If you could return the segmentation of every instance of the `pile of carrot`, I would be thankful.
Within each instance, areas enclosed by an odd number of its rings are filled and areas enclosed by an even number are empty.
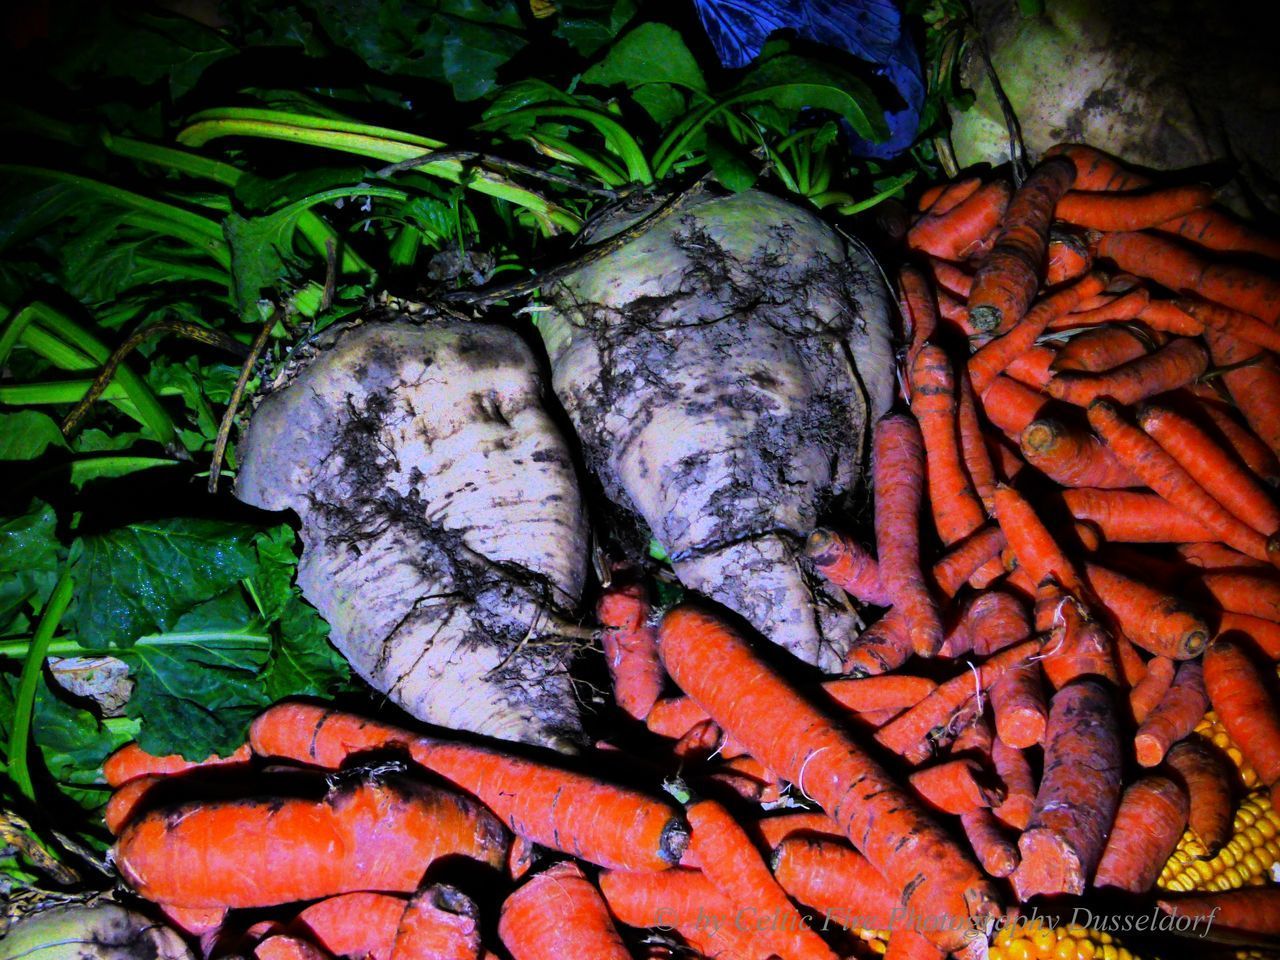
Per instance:
[[[424,958],[695,957],[801,960],[867,955],[869,938],[894,958],[984,957],[992,929],[1036,898],[1109,891],[1156,906],[1155,880],[1187,828],[1212,855],[1228,841],[1239,787],[1234,765],[1194,729],[1211,708],[1280,805],[1280,505],[1280,246],[1213,205],[1213,192],[1199,185],[1162,187],[1091,148],[1069,144],[1053,150],[1022,184],[968,177],[927,190],[903,250],[901,397],[873,434],[874,547],[835,527],[815,530],[803,549],[815,572],[848,593],[866,623],[837,678],[811,676],[710,608],[690,601],[662,611],[634,576],[606,584],[597,612],[619,720],[617,736],[576,758],[427,734],[311,704],[281,703],[258,718],[242,751],[197,765],[124,747],[104,768],[115,794],[106,811],[121,875],[215,956]],[[1159,909],[1207,917],[1243,936],[1280,936],[1280,887],[1158,901]]]

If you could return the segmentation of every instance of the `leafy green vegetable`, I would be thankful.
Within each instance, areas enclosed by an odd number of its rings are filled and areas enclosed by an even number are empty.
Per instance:
[[[583,74],[583,82],[608,86],[620,84],[633,88],[653,83],[673,84],[706,93],[707,87],[702,71],[679,33],[665,24],[651,22],[640,25],[628,33],[612,46],[602,61]]]
[[[43,607],[56,582],[59,560],[65,554],[56,536],[57,519],[53,508],[47,503],[35,501],[27,512],[20,516],[0,521],[0,632],[5,634],[21,632],[27,625],[23,616],[24,610]]]
[[[46,414],[31,409],[9,414],[0,414],[0,461],[12,461],[31,460],[38,458],[50,447],[65,447],[65,442],[58,424]]]

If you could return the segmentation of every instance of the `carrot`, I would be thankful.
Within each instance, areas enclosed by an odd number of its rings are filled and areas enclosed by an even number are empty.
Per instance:
[[[1152,342],[1149,336],[1130,325],[1118,325],[1106,324],[1085,331],[1070,338],[1057,352],[1053,365],[1055,371],[1078,371],[1095,372],[1107,370],[1141,357],[1149,352]]]
[[[943,762],[927,768],[914,771],[909,778],[912,788],[923,801],[941,812],[958,815],[978,809],[997,806],[1004,801],[1005,791],[1001,787],[988,784],[982,767],[973,759],[963,758]]]
[[[1120,678],[1116,662],[1116,648],[1113,638],[1096,620],[1089,616],[1087,609],[1074,597],[1064,596],[1054,609],[1048,652],[1041,662],[1044,673],[1053,688],[1058,690],[1077,678],[1091,676],[1102,679],[1112,684],[1118,684]]]
[[[679,737],[672,750],[673,754],[682,761],[700,762],[709,759],[722,743],[722,730],[709,718],[696,724]]]
[[[1280,484],[1280,462],[1273,451],[1249,428],[1239,423],[1224,403],[1198,397],[1198,408],[1213,425],[1222,439],[1242,462],[1260,479],[1270,487],[1274,488]]]
[[[179,755],[155,756],[144,751],[137,743],[132,742],[123,746],[110,755],[103,764],[103,776],[108,786],[119,787],[133,779],[146,776],[169,776],[183,773],[200,768],[238,768],[247,766],[251,756],[249,745],[244,744],[231,754],[224,757],[214,754],[201,761],[189,761]]]
[[[1024,901],[1035,894],[1082,893],[1099,859],[1120,798],[1121,780],[1120,748],[1111,686],[1090,678],[1081,678],[1063,687],[1053,697],[1045,742],[1044,771],[1029,824],[1019,840],[1021,863],[1011,878],[1017,897]]]
[[[262,940],[254,947],[254,956],[259,960],[326,960],[330,956],[313,944],[288,935],[273,935]]]
[[[1200,582],[1223,610],[1280,623],[1280,581],[1266,572],[1225,571],[1221,572],[1206,572],[1200,578]]]
[[[498,868],[504,860],[508,841],[500,822],[477,804],[458,794],[410,782],[368,780],[334,787],[323,800],[286,799],[214,801],[150,810],[125,827],[115,845],[115,860],[127,882],[145,899],[188,907],[259,907],[368,889],[408,892],[416,889],[427,867],[442,856],[464,856]]]
[[[996,180],[982,186],[966,199],[942,214],[937,215],[927,214],[911,227],[907,235],[908,247],[946,260],[963,261],[980,248],[998,229],[1009,206],[1013,190],[1006,180]]]
[[[1210,637],[1210,629],[1204,618],[1182,600],[1153,588],[1142,582],[1095,563],[1088,563],[1085,570],[1089,585],[1112,616],[1122,632],[1133,642],[1149,652],[1175,660],[1184,660],[1200,655]]]
[[[306,908],[290,923],[288,930],[291,934],[317,944],[331,955],[367,957],[371,960],[390,960],[401,918],[408,902],[401,897],[381,893],[357,892],[328,898]]]
[[[1170,409],[1149,404],[1139,412],[1139,423],[1208,494],[1235,516],[1263,535],[1269,535],[1280,529],[1280,511],[1270,494],[1247,468],[1190,419]]]
[[[791,837],[823,838],[838,841],[843,847],[847,844],[840,829],[832,819],[822,812],[797,812],[768,816],[745,825],[751,835],[763,848],[772,851]]]
[[[1193,184],[1148,190],[1142,192],[1100,193],[1081,191],[1069,191],[1059,200],[1055,214],[1058,219],[1079,226],[1102,231],[1130,231],[1147,229],[1208,206],[1213,203],[1214,191],[1208,185]]]
[[[1280,888],[1272,887],[1242,888],[1242,889],[1157,901],[1161,910],[1173,916],[1190,917],[1205,921],[1207,930],[1211,924],[1234,931],[1271,937],[1280,936]]]
[[[661,694],[664,678],[656,651],[656,629],[647,622],[651,611],[648,595],[642,583],[612,585],[603,592],[597,606],[597,617],[602,627],[601,640],[612,682],[615,700],[622,709],[636,719],[643,720]]]
[[[933,654],[942,643],[943,633],[938,609],[921,572],[919,518],[924,467],[924,455],[920,430],[914,421],[905,415],[889,413],[877,423],[873,443],[873,463],[876,541],[882,582],[895,608],[902,609],[913,650],[925,656]]]
[[[585,876],[579,866],[572,862],[562,861],[533,876],[506,899],[501,908],[498,931],[502,943],[514,960],[543,960],[550,957],[589,957],[604,960],[630,960],[630,955],[615,927],[600,892]]]
[[[1088,406],[1088,418],[1095,430],[1121,461],[1161,497],[1214,530],[1218,537],[1231,546],[1257,559],[1268,560],[1265,538],[1233,516],[1192,479],[1190,475],[1147,434],[1123,420],[1116,405],[1108,400],[1096,400]]]
[[[1005,374],[1034,389],[1042,390],[1053,376],[1052,365],[1057,355],[1056,347],[1043,344],[1036,344],[1013,359],[1005,369]]]
[[[1181,662],[1173,682],[1160,702],[1144,719],[1135,737],[1136,756],[1141,766],[1152,767],[1161,763],[1171,746],[1191,734],[1209,707],[1208,696],[1204,685],[1202,664],[1197,660]]]
[[[1142,724],[1164,697],[1176,676],[1177,664],[1168,657],[1156,656],[1146,663],[1145,672],[1137,682],[1132,684],[1129,695],[1130,710],[1136,723]]]
[[[659,700],[646,718],[646,724],[650,731],[660,736],[670,739],[679,739],[697,724],[710,719],[706,712],[696,703],[686,696],[676,696]]]
[[[821,912],[828,923],[865,929],[888,929],[893,918],[901,915],[896,896],[876,869],[845,841],[821,837],[795,835],[783,840],[772,853],[771,867],[778,884],[795,900]]]
[[[477,960],[482,950],[478,908],[473,901],[455,887],[444,884],[434,884],[417,892],[404,910],[395,938],[392,960]],[[564,879],[558,883],[563,888]],[[615,956],[630,956],[624,953]]]
[[[1205,330],[1205,339],[1210,347],[1212,358],[1217,367],[1226,368],[1221,377],[1237,407],[1252,430],[1274,454],[1280,455],[1280,384],[1280,370],[1277,366],[1275,357],[1262,348],[1218,330]]]
[[[982,332],[973,327],[970,321],[968,309],[962,300],[957,299],[945,290],[939,290],[936,297],[941,327],[949,332],[957,339],[967,339],[973,343],[975,338],[983,336]]]
[[[1204,681],[1213,708],[1231,738],[1238,746],[1245,759],[1257,772],[1261,781],[1272,790],[1273,804],[1278,800],[1276,786],[1280,781],[1280,715],[1267,678],[1240,643],[1230,634],[1218,636],[1204,655]]]
[[[1153,330],[1169,334],[1184,336],[1197,336],[1204,332],[1204,324],[1193,318],[1171,301],[1163,300],[1152,300],[1145,305],[1137,315],[1137,319]]]
[[[945,960],[946,955],[915,929],[909,926],[900,926],[892,929],[884,956],[886,960]]]
[[[972,195],[981,187],[982,182],[980,177],[969,177],[953,182],[935,185],[928,188],[920,196],[917,207],[918,211],[936,214],[945,214]]]
[[[997,376],[1009,366],[1015,359],[1033,348],[1037,339],[1054,319],[1066,315],[1083,299],[1102,289],[1104,281],[1099,274],[1090,273],[1066,288],[1048,295],[1035,304],[1025,316],[1019,314],[1017,325],[979,349],[969,358],[968,369],[976,394],[984,395]]]
[[[599,875],[599,884],[610,911],[620,922],[630,927],[674,929],[701,955],[710,957],[743,958],[747,960],[767,960],[774,955],[761,938],[735,922],[736,908],[700,871],[679,868],[659,873],[633,873],[610,870],[604,871]]]
[[[1006,800],[992,810],[995,817],[1006,826],[1020,831],[1026,829],[1033,813],[1037,791],[1031,768],[1024,753],[996,739],[992,744],[991,751],[992,763],[1006,790]]]
[[[729,627],[707,614],[682,605],[667,614],[660,629],[660,653],[670,676],[756,758],[815,800],[836,821],[847,836],[901,894],[901,905],[909,910],[929,910],[979,920],[999,914],[996,895],[956,845],[843,730],[808,703],[778,675],[767,667]],[[938,945],[947,948],[962,946],[958,930],[936,931]],[[899,845],[910,835],[914,855],[899,856]]]
[[[1083,584],[1077,571],[1028,502],[1010,486],[1000,485],[996,492],[996,511],[997,519],[1019,564],[1037,585],[1050,575],[1066,590],[1076,593],[1083,589]]]
[[[967,299],[972,285],[973,275],[955,263],[929,256],[928,261],[936,285],[953,296]]]
[[[980,711],[976,709],[982,695],[1007,672],[1025,662],[1040,651],[1043,642],[1037,638],[1003,650],[986,660],[977,668],[964,670],[953,678],[941,684],[925,699],[876,731],[875,737],[880,744],[913,764],[919,764],[928,758],[935,745],[944,745]]]
[[[1228,760],[1211,744],[1197,734],[1172,745],[1165,759],[1167,767],[1176,773],[1187,791],[1190,799],[1189,816],[1189,828],[1206,848],[1208,856],[1212,857],[1229,841],[1232,832],[1233,806],[1230,785],[1235,772]]]
[[[994,246],[978,270],[968,304],[972,323],[980,330],[1008,331],[1025,314],[1038,287],[1045,260],[1049,228],[1056,203],[1070,187],[1075,176],[1074,165],[1067,160],[1050,158],[1041,163],[1014,194]]]
[[[1030,423],[1020,436],[1020,448],[1028,464],[1064,487],[1094,487],[1108,490],[1138,486],[1142,483],[1128,468],[1124,466],[1094,433],[1056,417],[1040,417]]]
[[[973,651],[977,656],[986,657],[1026,639],[1031,632],[1024,607],[1018,599],[1005,591],[992,590],[976,595],[967,602],[963,611],[963,623],[966,631],[972,639]]]
[[[882,710],[902,710],[915,705],[931,693],[936,687],[935,682],[927,678],[903,674],[888,675],[854,679],[839,679],[826,681],[822,685],[823,692],[843,709],[859,713],[865,713]]]
[[[1132,491],[1080,487],[1062,491],[1063,502],[1072,516],[1095,525],[1107,541],[1138,543],[1180,543],[1211,538],[1213,534],[1205,525],[1154,494]]]
[[[819,528],[811,533],[805,542],[804,554],[823,577],[861,602],[877,606],[890,606],[892,602],[881,581],[878,562],[867,549],[843,533],[831,529]]]
[[[1006,836],[999,821],[989,808],[978,808],[961,814],[961,826],[980,864],[989,875],[995,877],[1006,877],[1016,869],[1019,859],[1016,844]]]
[[[1077,191],[1113,191],[1138,189],[1149,185],[1149,179],[1124,166],[1119,160],[1093,147],[1083,144],[1065,143],[1051,146],[1044,156],[1065,156],[1075,164],[1076,176],[1073,186]]]
[[[1256,271],[1229,263],[1215,262],[1164,237],[1149,233],[1117,232],[1102,235],[1097,245],[1096,256],[1114,261],[1120,269],[1154,281],[1176,293],[1190,290],[1204,298],[1253,315],[1273,325],[1280,317],[1280,283]]]
[[[537,846],[526,838],[516,835],[513,840],[507,859],[506,869],[508,877],[514,881],[520,880],[534,866],[538,859]]]
[[[1271,570],[1271,565],[1263,561],[1257,560],[1216,542],[1204,541],[1181,543],[1176,547],[1177,553],[1190,564],[1211,571],[1233,570],[1248,571]]]
[[[1048,240],[1045,282],[1047,286],[1054,286],[1075,279],[1088,271],[1093,264],[1087,245],[1079,235],[1051,227]]]
[[[749,802],[766,804],[775,803],[780,799],[783,784],[778,777],[750,756],[738,756],[720,760],[706,777],[731,789],[741,797]]]
[[[1007,744],[1020,750],[1042,742],[1047,721],[1047,712],[1040,680],[1040,667],[1033,661],[1009,671],[990,688],[990,695],[998,736]]]
[[[982,398],[981,405],[988,420],[1016,442],[1025,428],[1038,417],[1046,404],[1050,402],[1048,397],[1006,376],[996,376]]]
[[[1150,300],[1150,293],[1144,286],[1110,299],[1105,303],[1085,309],[1083,304],[1075,311],[1064,316],[1059,316],[1048,325],[1050,330],[1063,330],[1084,327],[1094,328],[1115,322],[1133,320],[1141,315]]]
[[[1207,249],[1235,253],[1254,254],[1274,260],[1280,260],[1280,242],[1254,229],[1220,209],[1210,208],[1195,211],[1156,226],[1157,231],[1179,236]]]
[[[634,790],[623,788],[554,764],[512,754],[475,743],[455,743],[417,735],[392,726],[303,703],[283,703],[269,709],[254,721],[249,736],[255,752],[336,770],[354,752],[397,749],[410,753],[414,761],[469,792],[495,812],[513,832],[542,845],[600,865],[639,870],[661,870],[678,861],[688,836],[679,816],[667,803]]]
[[[928,280],[919,268],[908,263],[899,270],[899,304],[906,328],[904,333],[908,342],[906,361],[908,368],[923,347],[935,334],[939,324],[939,311],[937,298]]]
[[[1280,625],[1272,621],[1241,614],[1226,612],[1219,617],[1219,634],[1233,632],[1246,636],[1260,652],[1273,661],[1280,661]]]
[[[1189,798],[1183,787],[1167,777],[1149,774],[1140,778],[1125,790],[1094,878],[1094,886],[1119,889],[1132,893],[1144,893],[1152,887],[1181,837],[1189,812]]]
[[[735,907],[741,910],[749,909],[777,919],[759,929],[759,935],[778,955],[805,960],[810,957],[834,960],[836,955],[815,932],[806,925],[743,829],[723,806],[713,800],[702,800],[688,808],[687,815],[692,831],[691,847],[705,874]]]
[[[159,904],[160,910],[174,926],[191,936],[204,937],[215,935],[224,924],[228,911],[226,907],[204,907],[198,908],[182,907],[171,904]]]
[[[970,478],[986,512],[990,514],[994,508],[994,489],[997,481],[995,469],[980,420],[976,396],[966,368],[962,366],[957,375],[958,395],[957,419],[963,458]],[[975,586],[980,588],[986,584],[975,582]]]
[[[114,791],[103,810],[104,823],[109,831],[114,835],[118,834],[123,827],[143,806],[148,795],[155,786],[168,778],[162,774],[153,774],[130,778]]]
[[[1080,406],[1088,406],[1093,400],[1105,396],[1124,404],[1132,404],[1149,397],[1185,386],[1199,377],[1208,369],[1208,353],[1198,341],[1190,338],[1178,338],[1152,353],[1101,373],[1066,371],[1057,373],[1048,385],[1047,391],[1052,397]]]
[[[1221,332],[1272,351],[1280,350],[1280,332],[1273,326],[1249,314],[1208,301],[1181,299],[1176,302],[1179,308],[1203,324],[1205,328]]]

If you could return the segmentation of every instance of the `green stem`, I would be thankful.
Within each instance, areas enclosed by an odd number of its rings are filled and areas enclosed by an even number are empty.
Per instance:
[[[592,173],[604,186],[611,188],[617,188],[626,184],[627,180],[626,174],[607,159],[578,147],[566,140],[540,132],[529,135],[535,147],[542,146],[553,153],[557,159],[580,166]]]
[[[74,584],[69,570],[64,570],[49,598],[26,654],[15,701],[15,711],[7,747],[8,775],[21,794],[30,802],[36,801],[28,763],[29,738],[35,699],[43,665],[54,634],[72,598]]]
[[[915,178],[917,171],[913,170],[892,179],[889,184],[872,196],[861,201],[850,203],[845,203],[837,208],[837,212],[843,215],[852,215],[873,207],[892,196]],[[818,195],[811,200],[821,208],[840,201],[827,199],[825,195]]]
[[[543,116],[560,117],[582,120],[596,129],[624,162],[631,183],[650,184],[654,182],[653,173],[642,149],[630,132],[610,114],[585,107],[553,103],[535,105],[503,115],[495,120],[480,124],[480,129],[504,126],[513,121],[526,118],[535,119]]]
[[[128,660],[132,652],[140,648],[157,648],[209,641],[223,643],[227,641],[244,640],[243,649],[260,649],[271,642],[270,634],[265,634],[208,630],[148,635],[140,637],[129,647],[107,649],[86,647],[75,640],[65,636],[46,641],[45,656],[110,656]],[[35,639],[17,638],[0,641],[0,657],[28,656],[35,643]]]

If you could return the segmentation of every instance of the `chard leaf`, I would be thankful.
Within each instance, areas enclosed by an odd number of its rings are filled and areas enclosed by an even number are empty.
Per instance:
[[[562,8],[553,34],[565,40],[579,53],[585,56],[591,56],[615,37],[618,33],[635,15],[638,9],[636,0],[562,0],[558,5]]]
[[[50,448],[66,448],[66,443],[58,423],[46,414],[33,410],[23,410],[18,412],[0,414],[0,461],[24,461],[38,459]]]
[[[603,60],[583,74],[583,82],[607,86],[622,84],[632,88],[651,83],[669,83],[704,93],[708,89],[700,67],[678,32],[666,24],[652,22],[639,25],[613,45]]]
[[[648,113],[658,127],[664,128],[688,110],[685,97],[681,91],[673,85],[665,83],[652,83],[635,88],[632,92],[632,97],[638,105]]]
[[[750,71],[730,94],[728,99],[734,102],[753,102],[764,101],[784,110],[797,112],[805,107],[829,110],[847,121],[857,134],[868,139],[883,139],[889,134],[882,110],[870,88],[853,74],[838,67],[802,56],[787,53],[775,56],[760,63]]]
[[[42,608],[57,581],[59,558],[62,548],[56,536],[57,518],[51,505],[36,500],[24,515],[0,520],[0,633],[18,633],[30,627],[22,611]]]

